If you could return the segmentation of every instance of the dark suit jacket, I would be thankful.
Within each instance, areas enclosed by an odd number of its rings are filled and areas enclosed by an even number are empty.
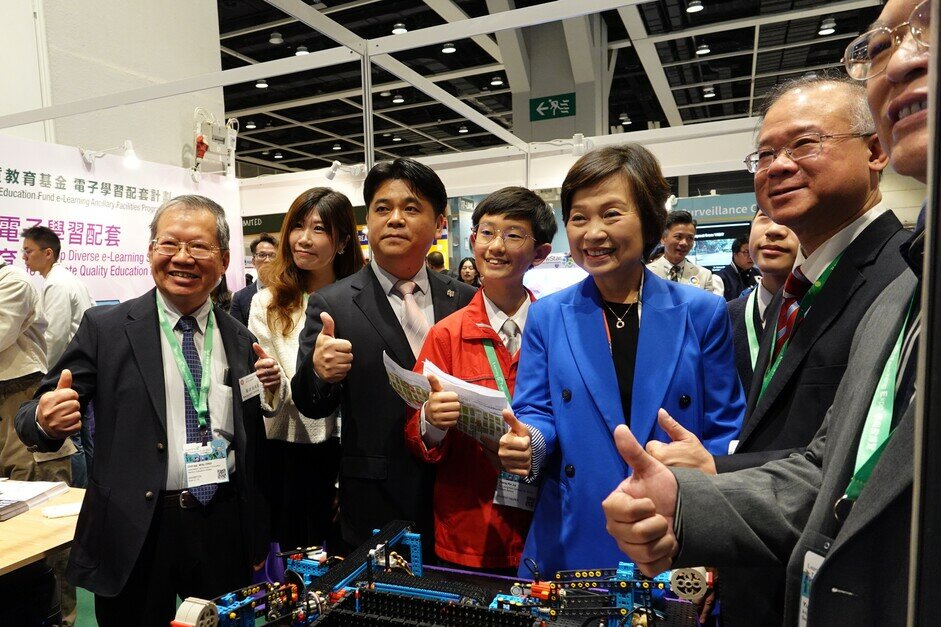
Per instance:
[[[827,555],[810,588],[809,625],[903,625],[907,605],[913,472],[915,403],[909,404],[846,522],[840,525],[833,514],[833,505],[844,492],[852,474],[861,433],[878,380],[901,329],[917,281],[910,271],[904,272],[870,306],[852,342],[847,376],[841,383],[823,425],[805,451],[763,466],[713,477],[685,469],[672,469],[678,480],[680,509],[676,523],[682,546],[673,563],[677,567],[704,564],[782,569],[786,564],[787,581],[784,605],[784,625],[797,625],[803,563],[808,550]],[[775,625],[753,615],[743,625]],[[743,593],[757,594],[747,586]]]
[[[748,287],[743,281],[737,267],[733,262],[716,273],[723,281],[724,291],[724,296],[727,302],[738,298],[744,290]],[[753,277],[759,275],[758,271],[753,267],[750,273]]]
[[[752,365],[745,318],[747,300],[752,292],[748,294],[727,302],[727,307],[732,326],[732,336],[734,348],[735,365],[744,389],[749,391],[754,373]],[[760,339],[762,333],[762,329],[757,303],[753,312],[754,327]]]
[[[78,330],[59,362],[43,379],[33,400],[22,405],[15,418],[17,433],[25,443],[42,451],[57,450],[64,441],[45,438],[35,424],[35,410],[42,393],[55,389],[62,369],[70,369],[73,376],[73,388],[78,392],[83,414],[89,402],[94,401],[96,426],[95,461],[75,533],[67,573],[70,582],[104,596],[115,596],[124,586],[140,552],[166,480],[168,454],[183,454],[179,451],[167,451],[165,390],[155,293],[153,289],[145,295],[113,307],[88,309]],[[253,335],[229,316],[215,309],[216,321],[221,335],[230,373],[234,411],[236,470],[232,478],[238,492],[240,519],[231,523],[241,525],[242,546],[219,549],[244,552],[246,584],[250,578],[251,564],[260,560],[268,550],[268,510],[263,494],[265,434],[258,397],[241,402],[238,379],[254,371]]]
[[[343,538],[355,546],[367,540],[374,530],[395,519],[415,521],[425,538],[434,538],[431,512],[433,469],[407,452],[404,434],[406,405],[389,385],[383,362],[383,351],[407,370],[414,368],[415,358],[399,322],[371,267],[367,265],[362,270],[311,295],[308,305],[305,326],[300,336],[297,372],[291,383],[294,403],[302,414],[313,417],[329,416],[340,406],[342,455],[340,478],[340,507]],[[321,328],[320,312],[328,312],[335,321],[335,337],[351,341],[353,356],[352,369],[341,383],[328,384],[317,377],[312,364],[312,353]],[[442,274],[428,271],[436,322],[468,304],[476,290]]]
[[[236,292],[233,296],[229,313],[247,327],[250,313],[250,308],[252,300],[257,293],[258,289],[258,280]]]

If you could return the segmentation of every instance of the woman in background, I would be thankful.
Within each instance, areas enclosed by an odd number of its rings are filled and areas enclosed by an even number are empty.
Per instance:
[[[292,204],[283,222],[276,258],[264,267],[264,288],[252,299],[248,328],[258,337],[256,371],[265,389],[262,402],[270,448],[273,539],[284,549],[321,545],[328,539],[337,536],[333,532],[334,504],[340,456],[338,415],[312,420],[299,413],[291,398],[290,379],[295,375],[299,336],[303,328],[308,295],[361,269],[365,262],[357,238],[353,207],[346,196],[329,188],[319,187],[305,191]]]
[[[467,257],[462,259],[458,266],[458,279],[463,282],[476,288],[480,287],[479,273],[475,261],[473,257]]]

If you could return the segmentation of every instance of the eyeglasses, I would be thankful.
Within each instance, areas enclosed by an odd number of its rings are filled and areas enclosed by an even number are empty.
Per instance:
[[[843,62],[850,77],[860,81],[865,81],[882,73],[886,68],[895,50],[901,45],[904,38],[904,28],[908,29],[918,46],[925,49],[929,48],[931,39],[930,0],[926,0],[915,7],[906,22],[900,24],[894,28],[880,27],[865,33],[853,40],[847,47],[844,54]]]
[[[171,237],[164,237],[151,241],[152,248],[157,253],[164,256],[174,256],[184,249],[193,259],[202,260],[210,258],[214,252],[221,250],[221,248],[200,240],[194,240],[187,242],[182,242]]]
[[[509,249],[517,249],[523,246],[527,239],[533,239],[531,235],[527,234],[524,230],[518,227],[509,227],[506,229],[499,229],[486,225],[479,225],[472,230],[476,235],[476,240],[484,245],[488,245],[498,236],[502,237],[504,245]]]
[[[276,257],[276,253],[256,253],[252,256],[256,259],[260,261],[268,261],[272,260]]]
[[[768,169],[777,157],[780,151],[784,151],[788,158],[795,162],[807,158],[816,156],[820,154],[825,140],[866,137],[873,135],[874,131],[864,133],[854,133],[832,134],[809,133],[796,138],[786,146],[777,149],[767,148],[760,148],[756,151],[747,155],[744,161],[747,171],[753,174]]]

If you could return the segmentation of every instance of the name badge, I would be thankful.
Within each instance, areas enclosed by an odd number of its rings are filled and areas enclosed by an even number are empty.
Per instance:
[[[534,511],[538,490],[538,486],[523,482],[521,478],[506,472],[501,472],[498,479],[493,500],[494,504],[522,509],[528,511]]]
[[[186,487],[191,488],[209,484],[229,482],[227,467],[227,443],[220,438],[215,438],[206,445],[196,442],[184,445],[184,460]]]
[[[803,569],[800,592],[799,607],[799,627],[807,627],[809,614],[810,594],[812,583],[816,575],[824,560],[824,556],[808,549],[804,559]]]
[[[238,380],[242,400],[245,401],[260,395],[263,387],[258,378],[256,373],[252,373],[243,377]]]

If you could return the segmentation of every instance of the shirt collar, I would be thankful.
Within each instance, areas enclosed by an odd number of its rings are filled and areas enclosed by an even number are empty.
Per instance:
[[[175,306],[164,298],[160,290],[157,290],[157,305],[162,308],[166,316],[167,321],[171,329],[175,329],[179,320],[183,315]],[[206,301],[195,312],[190,315],[196,319],[198,332],[203,333],[205,329],[212,306],[211,300],[207,297]]]
[[[760,282],[758,282],[757,291],[757,301],[759,312],[759,317],[763,323],[765,319],[765,312],[774,295],[771,291]]]
[[[482,290],[482,295],[487,315],[491,326],[494,331],[499,333],[507,320],[512,318],[522,334],[525,325],[531,300],[528,291],[523,302],[517,311],[513,316],[509,316],[498,307],[493,301],[489,299],[485,291]]]
[[[801,272],[809,281],[813,282],[817,280],[834,259],[844,251],[867,227],[887,210],[881,201],[831,237],[811,254],[805,257],[803,249],[799,250],[794,266],[801,266]]]
[[[394,286],[398,283],[399,279],[379,266],[373,258],[370,264],[384,292],[387,296],[392,295]],[[430,284],[425,264],[424,263],[417,273],[410,279],[416,283],[417,291],[421,291],[424,294],[430,294]]]

